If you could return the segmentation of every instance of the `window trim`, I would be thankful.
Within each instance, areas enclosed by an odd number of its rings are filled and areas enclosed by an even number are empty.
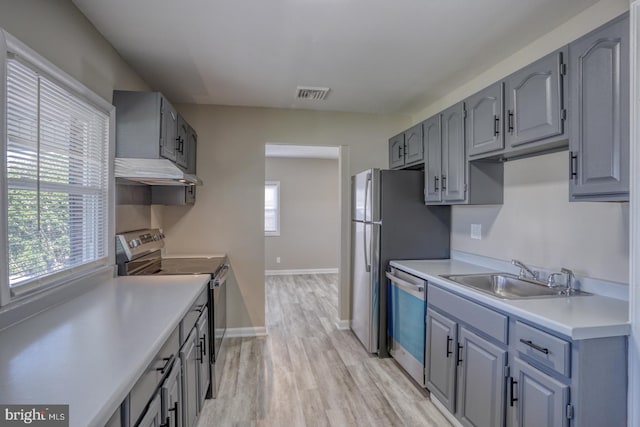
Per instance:
[[[269,185],[275,186],[276,188],[276,231],[269,231],[265,230],[265,237],[275,237],[280,236],[281,230],[281,223],[280,219],[281,215],[280,210],[281,212],[280,195],[280,181],[269,180],[265,182],[265,187]],[[266,211],[266,199],[263,203],[264,208]]]
[[[115,243],[112,237],[115,232],[115,184],[113,159],[115,155],[115,107],[100,96],[4,30],[0,27],[0,249],[5,255],[0,258],[0,271],[5,273],[0,275],[0,307],[3,308],[16,302],[31,299],[38,299],[42,293],[84,277],[88,278],[104,273],[105,267],[110,268],[115,264]],[[106,213],[107,219],[107,256],[93,261],[85,265],[55,273],[42,278],[38,285],[13,294],[10,287],[8,270],[8,193],[8,187],[6,163],[7,137],[6,97],[7,83],[7,60],[11,56],[28,64],[49,79],[102,111],[109,116],[108,166],[107,191],[108,205]]]

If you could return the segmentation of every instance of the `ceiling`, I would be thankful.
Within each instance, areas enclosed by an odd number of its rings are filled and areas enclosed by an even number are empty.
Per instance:
[[[323,146],[310,146],[298,145],[276,144],[265,144],[265,157],[305,158],[332,159],[338,159],[339,155],[339,147]]]
[[[160,90],[174,102],[385,113],[408,112],[427,105],[593,4],[596,0],[206,0],[72,0],[76,5],[134,69],[156,90]],[[325,101],[296,100],[296,88],[301,85],[332,88]]]

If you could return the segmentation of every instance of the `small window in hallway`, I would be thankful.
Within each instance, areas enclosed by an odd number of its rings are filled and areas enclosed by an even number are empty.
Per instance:
[[[280,191],[280,181],[265,181],[265,236],[280,236],[280,199],[279,195]]]

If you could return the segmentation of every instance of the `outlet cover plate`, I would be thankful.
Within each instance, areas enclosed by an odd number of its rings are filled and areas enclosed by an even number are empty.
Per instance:
[[[482,238],[482,228],[481,224],[471,224],[470,231],[470,235],[471,239],[481,240]]]

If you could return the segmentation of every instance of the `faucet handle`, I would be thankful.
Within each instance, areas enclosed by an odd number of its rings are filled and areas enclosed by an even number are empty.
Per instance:
[[[556,287],[557,283],[555,279],[556,276],[560,276],[566,273],[562,272],[559,272],[561,273],[555,272],[557,273],[551,273],[547,278],[547,286],[550,287]]]
[[[566,288],[570,295],[574,290],[574,287],[575,275],[572,270],[563,267],[560,272],[567,275]]]

